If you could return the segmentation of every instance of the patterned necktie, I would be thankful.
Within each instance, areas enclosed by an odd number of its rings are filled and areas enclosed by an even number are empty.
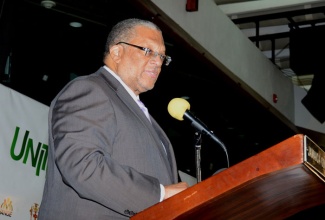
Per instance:
[[[148,110],[142,102],[138,99],[137,98],[137,102],[142,111],[143,111],[150,122],[151,122]]]
[[[137,102],[142,111],[143,111],[150,122],[151,124],[151,122],[148,110],[142,102],[138,99],[137,98]],[[167,155],[166,149],[163,143],[161,141],[164,150]]]

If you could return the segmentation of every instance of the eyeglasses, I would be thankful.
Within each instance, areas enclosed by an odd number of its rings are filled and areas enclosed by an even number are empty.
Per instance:
[[[145,51],[145,56],[151,56],[149,57],[154,58],[158,56],[159,54],[159,57],[163,63],[167,66],[169,65],[172,60],[171,57],[166,55],[160,54],[157,52],[155,52],[148,48],[124,42],[119,42],[115,45],[121,44],[125,44],[139,49]]]

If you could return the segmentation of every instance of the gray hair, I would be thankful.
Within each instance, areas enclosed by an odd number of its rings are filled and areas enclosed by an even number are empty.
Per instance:
[[[114,26],[113,27],[108,36],[107,39],[105,47],[104,58],[108,54],[111,47],[121,41],[127,42],[134,37],[135,37],[135,27],[140,26],[145,26],[152,29],[157,30],[161,32],[161,30],[157,25],[152,22],[147,20],[143,20],[135,18],[132,18],[121,21]]]

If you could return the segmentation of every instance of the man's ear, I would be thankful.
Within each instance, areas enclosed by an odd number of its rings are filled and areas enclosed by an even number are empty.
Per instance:
[[[115,45],[111,47],[110,50],[110,55],[111,57],[114,62],[119,63],[121,59],[123,52],[123,47],[120,45]]]

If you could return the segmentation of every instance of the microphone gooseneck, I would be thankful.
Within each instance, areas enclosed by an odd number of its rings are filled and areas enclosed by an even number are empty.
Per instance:
[[[199,132],[205,135],[206,135],[222,147],[228,157],[226,148],[222,141],[217,138],[214,133],[210,130],[209,130],[207,126],[190,112],[190,105],[188,101],[182,98],[173,98],[169,103],[167,108],[170,115],[174,118],[178,120],[183,121],[184,119],[188,120],[191,124],[192,128],[193,127]],[[229,163],[228,161],[228,165],[229,167]]]

